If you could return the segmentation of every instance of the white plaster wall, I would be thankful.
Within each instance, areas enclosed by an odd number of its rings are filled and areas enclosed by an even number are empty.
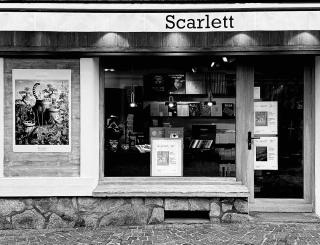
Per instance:
[[[81,136],[80,177],[41,177],[7,178],[3,177],[3,114],[3,58],[0,58],[0,196],[7,197],[11,197],[18,196],[22,197],[29,196],[91,196],[93,190],[97,185],[99,178],[99,59],[95,58],[86,58],[80,59],[80,100]]]

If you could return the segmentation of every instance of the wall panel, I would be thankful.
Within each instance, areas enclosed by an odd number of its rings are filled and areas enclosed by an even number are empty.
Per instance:
[[[5,94],[4,98],[5,102],[4,107],[4,125],[5,129],[4,136],[4,176],[7,177],[26,176],[31,177],[48,176],[52,177],[73,176],[79,176],[80,168],[80,74],[80,65],[79,60],[75,59],[4,59],[4,88]],[[71,91],[72,95],[71,106],[71,143],[72,145],[71,152],[67,153],[13,153],[13,131],[12,82],[12,69],[71,69]]]
[[[76,52],[86,53],[91,52],[111,52],[115,53],[120,52],[230,52],[241,53],[250,51],[261,52],[288,52],[295,51],[301,52],[305,51],[314,53],[320,51],[320,31],[276,31],[272,32],[268,31],[255,31],[251,32],[216,32],[190,33],[186,32],[174,33],[105,33],[98,32],[94,33],[69,33],[47,32],[0,32],[0,54],[10,54],[10,52],[26,52],[30,53],[36,51],[55,53]]]

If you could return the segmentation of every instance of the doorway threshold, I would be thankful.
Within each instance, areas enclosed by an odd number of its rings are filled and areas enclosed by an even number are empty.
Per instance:
[[[278,212],[250,212],[250,216],[253,217],[253,221],[255,222],[268,223],[314,223],[320,223],[320,219],[316,214],[312,213],[292,213],[284,212],[286,213]]]

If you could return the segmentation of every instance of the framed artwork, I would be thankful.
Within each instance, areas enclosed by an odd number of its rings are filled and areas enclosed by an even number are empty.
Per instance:
[[[13,152],[71,152],[71,70],[67,69],[12,69],[13,98]]]
[[[151,138],[151,176],[182,176],[183,172],[183,138]]]

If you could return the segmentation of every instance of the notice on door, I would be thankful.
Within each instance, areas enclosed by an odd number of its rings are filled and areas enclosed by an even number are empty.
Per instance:
[[[254,102],[254,118],[255,122],[254,125],[254,133],[255,135],[259,134],[268,135],[277,135],[278,133],[278,105],[276,101],[260,101],[258,102]]]
[[[261,137],[260,139],[256,139],[254,142],[254,169],[257,170],[278,170],[278,137]]]

